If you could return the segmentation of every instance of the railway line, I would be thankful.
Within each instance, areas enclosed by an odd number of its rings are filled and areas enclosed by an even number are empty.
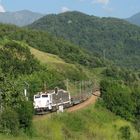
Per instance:
[[[73,112],[77,111],[81,109],[83,109],[92,104],[96,103],[96,102],[100,95],[100,91],[96,91],[95,93],[94,91],[94,95],[93,93],[90,98],[89,98],[85,101],[81,103],[71,107],[65,110],[68,112]]]
[[[64,110],[67,112],[75,112],[79,110],[83,109],[91,105],[96,103],[97,100],[100,96],[100,91],[95,91],[88,99],[83,102],[73,106],[66,109]],[[57,113],[55,112],[47,112],[46,114],[40,115],[35,115],[33,120],[35,121],[39,119],[39,120],[42,119],[40,120],[45,120],[47,118],[52,117],[50,116]]]

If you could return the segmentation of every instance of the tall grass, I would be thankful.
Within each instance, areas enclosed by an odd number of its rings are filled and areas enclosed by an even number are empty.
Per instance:
[[[4,136],[0,135],[0,139],[5,140],[24,140],[32,139],[35,140],[119,140],[120,131],[118,130],[123,126],[129,126],[131,131],[131,139],[134,140],[139,140],[139,136],[140,136],[133,127],[131,123],[124,120],[117,116],[116,116],[107,110],[102,107],[98,105],[98,106],[91,105],[91,106],[83,110],[76,112],[72,113],[68,113],[66,112],[62,114],[54,114],[49,116],[41,116],[34,119],[33,124],[33,137],[21,136],[16,138],[12,138],[7,136]]]
[[[140,134],[138,134],[130,122],[128,122],[113,114],[99,105],[97,106],[91,105],[91,106],[83,110],[76,112],[72,113],[68,113],[66,112],[62,114],[54,114],[48,117],[49,116],[43,116],[42,120],[42,116],[35,118],[33,122],[33,137],[29,137],[22,134],[22,135],[16,138],[14,137],[0,135],[0,140],[30,140],[28,139],[35,140],[119,140],[120,131],[118,130],[123,126],[128,126],[130,127],[131,135],[131,139],[134,140],[139,140],[139,138]]]

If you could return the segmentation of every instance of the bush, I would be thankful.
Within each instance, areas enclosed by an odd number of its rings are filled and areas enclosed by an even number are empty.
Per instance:
[[[134,123],[135,127],[138,132],[140,132],[140,116],[138,116]]]
[[[3,46],[5,47],[0,47],[0,65],[1,69],[4,74],[10,74],[15,76],[16,77],[23,74],[30,74],[34,72],[34,71],[38,71],[40,69],[40,65],[38,60],[32,55],[29,48],[25,45],[23,45],[14,41],[10,41]]]
[[[117,115],[119,115],[124,118],[128,120],[133,120],[134,118],[135,106],[135,102],[132,101],[131,90],[126,86],[122,84],[121,84],[117,81],[112,81],[114,80],[110,81],[104,80],[101,82],[101,94],[102,92],[101,97],[102,97],[105,104],[108,109]]]
[[[6,108],[0,115],[0,132],[8,134],[17,135],[19,131],[19,127],[18,114],[11,108]]]
[[[129,126],[125,126],[121,127],[119,131],[120,131],[120,138],[123,140],[130,140],[131,138],[131,131]]]
[[[24,132],[28,132],[25,130],[29,130],[31,128],[32,124],[33,110],[32,103],[30,102],[25,101],[21,103],[21,105],[18,110],[19,118],[20,128],[22,128],[26,131]]]

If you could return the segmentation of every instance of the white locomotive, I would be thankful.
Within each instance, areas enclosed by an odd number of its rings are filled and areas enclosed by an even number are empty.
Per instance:
[[[34,110],[37,112],[50,111],[54,111],[58,110],[59,106],[68,107],[71,105],[71,97],[69,92],[61,89],[57,89],[57,87],[55,90],[46,92],[39,92],[38,94],[34,95]]]

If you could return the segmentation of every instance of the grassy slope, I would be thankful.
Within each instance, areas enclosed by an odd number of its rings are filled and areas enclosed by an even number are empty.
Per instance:
[[[33,137],[28,137],[24,135],[22,135],[19,137],[14,137],[4,136],[0,135],[0,139],[5,140],[29,140],[27,139],[36,140],[65,140],[63,139],[71,140],[75,139],[76,140],[82,139],[81,140],[109,140],[118,140],[120,135],[119,129],[123,126],[130,126],[131,132],[131,138],[134,140],[138,140],[139,135],[138,134],[134,129],[130,123],[116,116],[102,107],[92,105],[87,108],[83,110],[74,113],[68,114],[70,113],[65,113],[57,115],[53,115],[49,117],[43,118],[45,119],[38,118],[33,120],[34,132]]]
[[[64,64],[65,63],[64,60],[55,55],[43,52],[31,47],[30,48],[30,49],[33,55],[39,60],[43,63],[60,63]]]
[[[76,70],[80,70],[84,72],[89,79],[91,79],[96,78],[96,79],[100,77],[100,73],[102,72],[103,68],[99,68],[91,69],[86,68],[79,65],[75,65],[73,64],[67,63],[62,59],[56,55],[51,54],[40,51],[31,47],[30,46],[31,53],[41,62],[48,65],[50,67],[48,68],[53,68],[58,69],[58,70],[63,72],[63,73],[69,69],[72,69],[78,71]]]
[[[65,113],[61,115],[56,116],[52,116],[52,117],[45,120],[46,121],[38,119],[37,121],[35,120],[34,122],[36,129],[39,133],[45,137],[49,139],[49,135],[48,137],[45,133],[44,135],[42,134],[46,131],[48,130],[48,132],[53,139],[60,139],[60,140],[64,139],[68,139],[73,140],[73,139],[80,140],[78,139],[85,140],[92,140],[90,139],[100,140],[104,139],[111,140],[117,140],[118,138],[119,132],[119,128],[126,125],[131,127],[132,136],[134,140],[138,139],[138,135],[133,128],[129,122],[123,120],[118,117],[114,116],[112,113],[101,107],[96,107],[92,105],[86,109],[70,114]],[[44,125],[45,130],[43,132],[38,130],[43,130],[40,128]],[[56,136],[55,134],[54,132],[56,132]],[[53,129],[52,127],[53,124]]]

